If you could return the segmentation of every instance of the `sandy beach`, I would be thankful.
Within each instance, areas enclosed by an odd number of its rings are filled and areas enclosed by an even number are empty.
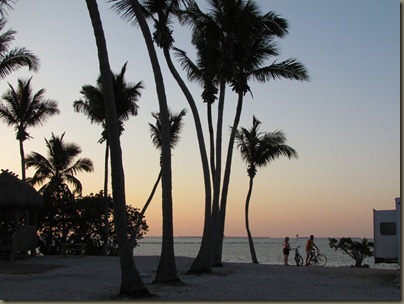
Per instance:
[[[136,265],[147,287],[156,297],[144,299],[146,301],[198,301],[270,301],[274,300],[325,301],[330,300],[359,301],[401,301],[401,286],[397,283],[396,270],[343,267],[321,267],[323,268],[240,263],[225,263],[223,267],[214,269],[211,275],[184,275],[194,259],[186,257],[177,257],[176,262],[181,284],[152,284],[160,257],[154,256],[134,257]],[[87,256],[83,258],[74,256],[61,257],[57,256],[43,256],[14,261],[0,261],[0,299],[8,301],[102,301],[110,301],[115,300],[119,290],[120,279],[119,258],[113,257]]]

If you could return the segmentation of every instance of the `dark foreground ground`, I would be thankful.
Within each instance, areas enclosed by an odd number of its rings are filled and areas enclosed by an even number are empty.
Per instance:
[[[158,297],[143,299],[149,301],[194,301],[198,300],[211,301],[270,301],[274,300],[301,301],[337,301],[401,301],[401,287],[396,270],[343,267],[325,267],[321,268],[239,263],[225,263],[223,267],[214,269],[211,275],[185,275],[192,262],[193,258],[177,257],[176,263],[181,283],[172,285],[152,284],[158,264],[158,257],[135,257],[135,263],[149,291]],[[87,256],[83,258],[74,256],[63,257],[55,256],[53,257],[40,257],[18,260],[13,263],[9,261],[0,261],[0,300],[15,301],[68,301],[73,300],[94,301],[98,300],[109,301],[115,300],[119,290],[120,278],[120,266],[118,257],[99,257]]]

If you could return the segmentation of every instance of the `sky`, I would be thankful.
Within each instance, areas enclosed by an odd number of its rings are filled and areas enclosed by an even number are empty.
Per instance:
[[[306,236],[312,234],[319,237],[373,237],[373,210],[395,209],[394,199],[400,195],[400,2],[396,0],[269,0],[257,1],[263,12],[273,11],[289,21],[289,35],[277,41],[281,54],[268,62],[297,58],[308,70],[311,81],[272,80],[264,84],[250,83],[253,96],[246,94],[239,126],[250,128],[254,114],[262,123],[261,131],[281,130],[286,134],[287,144],[297,150],[299,159],[281,158],[258,170],[250,203],[250,229],[254,237]],[[9,14],[6,27],[18,31],[13,46],[22,46],[32,51],[40,58],[41,68],[36,74],[24,67],[0,82],[0,94],[4,95],[10,85],[17,87],[17,79],[33,77],[31,83],[35,92],[45,87],[46,97],[58,101],[61,114],[49,119],[45,125],[27,130],[33,138],[24,142],[25,153],[33,151],[46,155],[45,138],[65,133],[65,140],[82,146],[82,156],[92,159],[95,169],[93,173],[80,173],[78,177],[83,185],[83,195],[99,192],[103,187],[105,146],[98,143],[102,128],[92,124],[83,114],[75,113],[71,104],[82,97],[80,91],[84,84],[95,85],[99,70],[95,40],[85,1],[40,0],[19,0]],[[148,124],[154,122],[151,113],[159,110],[152,70],[140,29],[122,20],[105,1],[98,1],[106,38],[111,68],[117,74],[127,61],[126,80],[133,83],[143,81],[146,86],[139,101],[139,114],[128,121],[121,139],[124,166],[127,204],[142,208],[159,173],[159,153],[152,144]],[[202,170],[192,114],[186,101],[167,68],[160,50],[158,50],[169,107],[175,113],[187,108],[181,140],[172,152],[174,236],[202,236],[204,213],[204,192]],[[245,237],[244,207],[249,181],[243,161],[235,147],[227,208],[225,235]],[[21,174],[19,148],[14,129],[0,122],[0,167]],[[149,227],[148,236],[160,236],[162,232],[161,192],[159,188],[145,216]],[[235,112],[237,96],[228,89],[225,103],[223,159],[227,150],[227,140]],[[175,25],[174,31],[175,45],[194,56],[189,29]],[[198,84],[188,82],[199,109],[202,122],[206,126],[206,110],[200,99],[201,89]],[[34,171],[29,169],[26,176],[32,176]]]

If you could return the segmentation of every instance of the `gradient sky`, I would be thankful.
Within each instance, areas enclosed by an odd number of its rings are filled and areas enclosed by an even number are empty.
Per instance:
[[[262,122],[261,131],[283,130],[287,137],[287,144],[299,152],[299,160],[279,159],[257,172],[250,207],[250,226],[253,236],[278,237],[313,234],[320,237],[373,237],[373,210],[394,209],[394,197],[400,196],[400,2],[396,0],[262,0],[258,2],[263,12],[274,11],[289,21],[289,34],[277,42],[281,52],[278,60],[296,57],[307,67],[311,78],[310,82],[279,80],[263,84],[251,83],[253,97],[246,95],[240,126],[251,127],[253,114]],[[19,0],[9,14],[7,26],[17,31],[14,46],[23,46],[31,50],[41,58],[41,67],[38,73],[31,73],[25,67],[0,82],[0,93],[4,94],[8,88],[7,81],[16,88],[18,79],[33,77],[32,84],[35,92],[45,87],[47,97],[58,101],[62,114],[49,119],[47,125],[27,130],[33,138],[24,143],[26,153],[33,151],[46,155],[45,138],[66,132],[65,141],[78,143],[83,149],[81,156],[92,158],[96,172],[79,174],[84,190],[83,194],[96,193],[103,187],[103,174],[104,146],[97,143],[102,127],[91,124],[86,117],[73,111],[72,102],[79,98],[82,85],[95,83],[99,73],[96,45],[85,1],[40,0]],[[143,81],[146,87],[139,102],[140,113],[124,125],[126,130],[121,138],[124,161],[127,203],[141,209],[149,194],[159,171],[159,153],[151,143],[148,122],[154,122],[150,112],[159,111],[152,71],[140,30],[123,21],[104,1],[98,1],[108,46],[111,68],[116,74],[128,60],[126,77],[129,82]],[[204,206],[203,178],[193,119],[187,103],[168,71],[165,62],[161,60],[169,106],[173,113],[188,108],[181,140],[173,152],[172,163],[173,177],[174,231],[175,236],[197,236],[202,234]],[[225,233],[226,236],[246,236],[244,221],[244,207],[248,186],[246,167],[236,149],[234,154]],[[21,175],[19,149],[14,130],[1,123],[0,169],[9,169]],[[161,236],[161,194],[160,188],[146,214],[150,236]],[[234,116],[237,97],[227,89],[224,128],[225,139]],[[189,29],[176,27],[174,33],[176,46],[193,54]],[[191,88],[199,106],[202,121],[206,122],[205,108],[200,101],[201,88],[192,83]],[[33,171],[28,170],[27,175],[32,177]],[[227,139],[223,149],[227,151]]]

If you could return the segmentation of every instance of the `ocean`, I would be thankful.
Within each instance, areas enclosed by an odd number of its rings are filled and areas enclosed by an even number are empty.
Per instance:
[[[258,262],[262,264],[283,265],[282,245],[284,238],[268,238],[260,237],[254,239],[254,244],[257,256]],[[225,237],[223,245],[223,249],[222,262],[230,262],[251,263],[251,256],[247,237]],[[326,255],[327,259],[327,263],[324,267],[332,267],[349,266],[354,265],[354,260],[348,255],[340,251],[336,251],[329,246],[328,242],[328,238],[315,238],[315,244],[319,247],[322,254]],[[176,256],[196,257],[200,247],[201,237],[174,237],[174,250]],[[138,241],[139,246],[134,249],[134,255],[145,256],[155,255],[159,256],[161,252],[161,247],[162,237],[147,237]],[[300,237],[290,239],[290,243],[292,248],[300,245],[299,252],[303,259],[306,259],[305,246],[307,238]],[[366,258],[362,264],[367,264],[372,268],[388,268],[393,269],[397,268],[397,264],[375,264],[373,258]],[[295,265],[293,258],[295,251],[291,251],[289,258],[289,264]]]

